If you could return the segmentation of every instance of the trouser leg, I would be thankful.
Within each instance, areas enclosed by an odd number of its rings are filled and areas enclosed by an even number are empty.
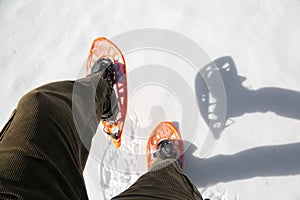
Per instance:
[[[157,160],[150,169],[150,171],[145,174],[138,179],[135,183],[126,190],[117,196],[112,199],[117,200],[142,199],[168,199],[172,200],[177,199],[194,199],[203,200],[199,192],[186,175],[184,175],[178,163],[175,159],[168,159],[166,160]]]
[[[21,98],[16,109],[0,134],[0,199],[87,199],[87,195],[84,181],[82,173],[87,159],[92,138],[96,131],[98,123],[103,111],[102,108],[107,96],[110,92],[108,85],[96,75],[75,81],[64,81],[47,84],[31,91]]]

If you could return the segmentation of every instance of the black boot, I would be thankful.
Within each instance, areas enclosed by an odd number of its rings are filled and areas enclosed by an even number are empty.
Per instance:
[[[102,120],[107,120],[111,118],[114,118],[118,112],[119,108],[118,107],[118,100],[116,94],[114,90],[115,77],[115,73],[113,69],[113,62],[108,58],[100,58],[100,59],[96,61],[92,67],[91,72],[91,74],[99,73],[102,74],[102,79],[106,81],[109,86],[111,90],[111,93],[106,96],[106,100],[103,106],[103,109]]]
[[[157,151],[154,152],[153,155],[154,158],[160,158],[164,160],[165,159],[177,159],[178,155],[178,151],[174,148],[174,145],[172,141],[166,139],[164,140],[163,140],[158,143],[158,147]]]

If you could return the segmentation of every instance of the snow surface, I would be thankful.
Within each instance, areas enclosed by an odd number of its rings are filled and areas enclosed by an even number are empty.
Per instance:
[[[300,25],[300,0],[277,1],[269,0],[226,1],[222,0],[201,1],[197,0],[181,1],[177,0],[153,1],[130,0],[73,1],[3,0],[0,3],[0,64],[2,94],[0,100],[0,126],[3,126],[22,95],[35,87],[49,82],[83,77],[82,71],[91,44],[94,38],[101,36],[109,38],[133,30],[148,28],[171,30],[186,36],[202,47],[211,59],[215,61],[217,67],[230,66],[230,72],[222,73],[227,99],[226,127],[209,151],[205,155],[200,152],[204,144],[204,135],[207,131],[205,104],[200,104],[202,91],[197,80],[197,72],[177,57],[174,67],[184,78],[192,90],[195,98],[190,106],[199,114],[199,127],[196,137],[185,137],[184,128],[181,132],[188,148],[186,153],[185,172],[206,198],[215,199],[300,199],[298,187],[300,183],[300,105],[300,83],[298,78],[300,71]],[[124,142],[120,150],[126,154],[118,154],[111,145],[107,137],[99,130],[93,142],[92,152],[84,173],[88,192],[90,199],[108,199],[119,193],[131,185],[145,170],[144,148],[147,135],[156,123],[163,120],[177,121],[180,129],[184,105],[180,105],[180,100],[170,91],[157,84],[150,84],[139,88],[129,89],[132,95],[129,104],[129,114],[127,126],[131,131],[124,135]],[[162,57],[166,56],[173,57],[165,52],[146,50],[125,54],[129,73],[129,83],[143,78],[143,73],[138,76],[134,73],[142,65],[150,64],[154,55],[156,64],[168,65]]]

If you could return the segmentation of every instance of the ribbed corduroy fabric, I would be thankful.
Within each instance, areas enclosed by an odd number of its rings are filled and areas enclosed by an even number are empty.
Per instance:
[[[92,76],[76,81],[77,90],[73,92],[74,85],[74,81],[64,81],[47,84],[31,91],[21,98],[16,109],[2,131],[0,137],[0,199],[27,199],[31,200],[58,199],[88,199],[83,176],[83,171],[88,155],[88,149],[97,128],[99,118],[102,113],[103,104],[110,89],[102,79],[99,82],[99,76]],[[84,128],[84,137],[82,137],[76,127],[75,123],[88,128]],[[74,120],[74,109],[77,113],[77,119],[82,121]],[[81,138],[84,138],[85,144],[83,145]],[[72,101],[72,96],[77,102]]]
[[[22,97],[7,123],[0,133],[0,199],[14,199],[45,200],[62,199],[81,200],[88,199],[83,176],[83,171],[87,159],[92,138],[96,131],[107,97],[111,92],[107,84],[96,74],[76,81],[64,81],[47,84],[31,91]],[[113,199],[202,199],[197,189],[181,171],[176,161],[158,170],[151,171],[142,176],[128,189]]]
[[[203,200],[201,195],[195,186],[194,186],[186,175],[184,175],[178,163],[175,159],[170,159],[166,160],[158,161],[160,163],[154,163],[155,166],[148,172],[142,176],[132,185],[126,190],[117,196],[112,199],[115,200],[135,200],[139,199],[148,200],[155,200],[159,199],[170,200]]]

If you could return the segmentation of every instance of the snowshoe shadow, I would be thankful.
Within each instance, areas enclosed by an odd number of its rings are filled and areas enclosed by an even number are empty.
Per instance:
[[[250,89],[243,86],[243,82],[247,79],[245,77],[238,75],[237,69],[231,56],[225,56],[217,59],[201,68],[195,79],[195,86],[198,104],[201,115],[206,123],[209,127],[215,139],[219,138],[223,129],[234,123],[233,118],[241,116],[247,113],[252,113],[259,112],[263,113],[268,112],[273,112],[280,116],[300,120],[300,92],[282,88],[270,87],[266,87],[255,90]],[[216,74],[220,74],[223,80],[224,85],[225,95],[217,94],[218,90],[215,91],[211,90],[211,86],[205,82],[214,80]],[[218,126],[214,126],[214,124],[221,124]]]

